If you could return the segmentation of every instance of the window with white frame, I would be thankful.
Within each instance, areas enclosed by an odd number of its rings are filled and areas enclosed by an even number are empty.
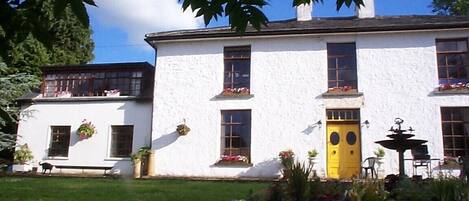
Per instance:
[[[51,126],[51,135],[50,146],[48,150],[48,156],[51,157],[68,157],[69,148],[70,140],[70,126]]]

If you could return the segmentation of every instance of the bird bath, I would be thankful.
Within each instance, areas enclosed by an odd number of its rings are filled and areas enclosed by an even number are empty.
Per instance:
[[[395,150],[399,153],[399,176],[401,179],[404,178],[405,173],[404,170],[404,152],[407,150],[412,149],[421,145],[427,142],[426,140],[412,139],[415,135],[408,133],[404,132],[410,132],[415,131],[411,127],[406,130],[401,128],[401,124],[405,121],[399,118],[396,118],[395,121],[397,128],[391,127],[390,131],[394,133],[386,136],[392,139],[388,140],[383,140],[374,142],[388,149]]]

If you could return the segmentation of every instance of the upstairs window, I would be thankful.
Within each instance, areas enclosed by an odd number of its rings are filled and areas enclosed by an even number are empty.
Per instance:
[[[436,42],[439,83],[440,84],[453,84],[462,83],[464,84],[469,82],[469,68],[468,47],[468,43],[467,39],[437,39]]]
[[[456,157],[469,155],[469,107],[441,107],[442,132],[443,136],[444,154],[446,156]]]
[[[224,90],[239,90],[243,89],[243,90],[248,92],[250,88],[250,68],[251,54],[251,50],[250,46],[242,46],[240,47],[225,47],[224,52]]]
[[[111,152],[110,156],[113,157],[130,157],[132,151],[133,135],[133,130],[135,128],[131,125],[124,125],[116,126],[116,125],[111,127],[112,132],[111,141]]]
[[[70,138],[70,126],[51,126],[51,135],[50,146],[48,152],[48,156],[51,157],[68,157]]]
[[[327,43],[328,65],[328,92],[346,92],[348,91],[353,92],[357,92],[357,71],[356,50],[355,43]]]
[[[251,136],[251,110],[225,110],[221,112],[222,118],[221,126],[222,128],[221,153],[225,156],[244,156],[249,160],[250,156]]]

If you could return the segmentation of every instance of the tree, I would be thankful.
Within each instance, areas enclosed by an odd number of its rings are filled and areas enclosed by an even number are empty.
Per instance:
[[[455,15],[453,16],[469,15],[469,1],[467,0],[433,0],[431,7],[433,7],[433,12],[439,15]]]
[[[38,87],[41,73],[40,67],[47,65],[65,64],[81,64],[89,62],[93,59],[93,52],[94,44],[91,38],[91,31],[88,26],[84,26],[77,16],[73,11],[73,7],[69,4],[64,8],[58,18],[54,10],[57,6],[55,5],[58,0],[26,0],[14,7],[14,4],[9,4],[11,11],[15,12],[8,18],[1,18],[4,13],[0,13],[1,25],[0,28],[0,70],[0,91],[0,150],[10,148],[16,140],[15,132],[16,120],[19,114],[19,109],[15,103],[15,100],[33,88]],[[48,34],[46,37],[36,33],[44,31]],[[35,22],[40,22],[40,26],[36,27]],[[34,18],[34,22],[28,22],[30,18]]]

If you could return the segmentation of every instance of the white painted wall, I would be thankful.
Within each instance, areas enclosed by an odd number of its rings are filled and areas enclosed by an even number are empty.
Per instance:
[[[159,43],[155,82],[155,92],[153,118],[152,144],[156,152],[156,171],[157,175],[176,176],[232,177],[274,177],[279,174],[280,166],[276,158],[280,150],[292,149],[300,160],[306,160],[308,150],[315,148],[319,150],[320,163],[316,168],[321,176],[325,176],[326,162],[326,125],[319,127],[310,127],[319,120],[326,123],[325,108],[360,108],[362,121],[369,120],[370,128],[362,127],[362,158],[373,156],[373,152],[378,146],[374,141],[383,140],[395,117],[401,117],[406,121],[404,126],[412,126],[418,138],[429,140],[429,148],[432,156],[438,158],[443,157],[440,115],[440,106],[469,106],[469,95],[456,95],[434,96],[432,92],[438,84],[435,43],[435,38],[469,37],[469,31],[431,31],[433,32],[378,34],[339,36],[310,36],[256,39],[216,40],[204,41]],[[229,109],[252,109],[251,154],[253,168],[231,168],[214,166],[220,155],[221,128],[220,123],[220,111]],[[320,95],[327,91],[327,50],[325,45],[329,42],[356,42],[358,66],[358,88],[364,95],[358,98],[324,98]],[[251,93],[255,96],[250,99],[219,99],[215,98],[223,89],[223,46],[251,45],[252,52],[251,67]],[[397,153],[390,151],[386,151],[385,174],[398,172]],[[178,137],[175,129],[185,118],[192,131],[186,136]]]
[[[151,115],[152,107],[151,102],[121,101],[100,101],[98,102],[40,102],[27,106],[23,107],[18,129],[19,139],[20,143],[27,143],[32,151],[34,156],[33,165],[38,166],[38,161],[43,161],[48,162],[54,165],[91,165],[95,166],[106,165],[114,165],[113,172],[123,174],[130,174],[132,170],[130,158],[110,158],[111,125],[134,125],[133,142],[133,152],[135,152],[141,147],[150,145],[151,121]],[[68,159],[52,159],[47,156],[51,136],[51,130],[50,126],[71,126],[71,133]],[[96,126],[97,133],[90,138],[85,140],[80,140],[76,132],[83,119],[90,121]],[[73,170],[68,171],[65,169],[61,172],[78,172]]]

